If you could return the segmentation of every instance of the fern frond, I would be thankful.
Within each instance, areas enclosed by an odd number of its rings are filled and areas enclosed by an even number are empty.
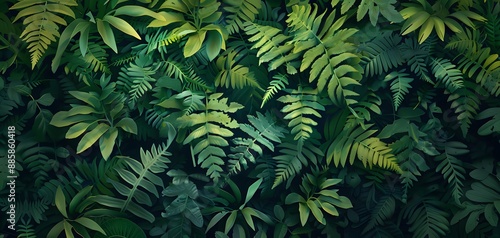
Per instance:
[[[432,197],[425,197],[423,198],[418,198],[411,202],[404,208],[403,213],[403,217],[407,219],[407,222],[410,226],[409,231],[413,233],[413,237],[440,237],[445,236],[449,229],[448,212],[443,210],[445,204],[441,202],[437,199]]]
[[[491,134],[500,132],[500,107],[493,107],[485,110],[481,112],[476,116],[476,120],[482,120],[487,118],[491,118],[491,119],[483,124],[478,130],[478,134],[483,136]]]
[[[317,88],[320,93],[326,89],[330,98],[335,105],[342,106],[346,104],[349,106],[358,102],[352,98],[359,95],[351,89],[354,85],[360,85],[362,67],[359,64],[360,59],[354,52],[355,46],[346,40],[358,31],[352,28],[341,28],[346,19],[346,15],[336,19],[334,11],[329,14],[327,18],[323,21],[324,13],[317,15],[318,7],[314,4],[314,8],[309,5],[294,5],[290,14],[286,21],[290,29],[290,33],[293,34],[293,38],[290,42],[294,47],[291,54],[301,53],[302,57],[302,61],[300,67],[301,72],[310,69],[309,82],[317,81]],[[322,27],[318,26],[322,23]]]
[[[396,203],[394,197],[390,195],[385,195],[378,200],[377,203],[373,209],[368,222],[362,232],[362,233],[366,233],[371,230],[377,227],[383,226],[385,221],[391,218],[393,215],[395,211],[396,207]]]
[[[286,181],[288,181],[287,186],[288,187],[290,183],[296,175],[300,175],[300,171],[301,171],[303,167],[308,167],[310,163],[316,164],[319,157],[323,156],[323,152],[318,148],[318,140],[311,139],[306,141],[300,150],[298,145],[296,143],[286,142],[280,144],[276,147],[280,148],[279,155],[273,157],[273,159],[276,163],[275,174],[275,179],[272,188],[274,188]]]
[[[490,2],[488,2],[488,7],[486,8],[487,14],[484,14],[485,18],[487,19],[484,26],[486,35],[486,40],[487,46],[493,49],[493,52],[499,52],[500,50],[500,16],[499,18],[500,10],[500,3],[498,2],[494,3]]]
[[[468,133],[469,128],[472,123],[471,118],[473,120],[479,109],[479,106],[481,102],[478,96],[481,95],[486,95],[487,93],[483,88],[473,83],[468,81],[464,81],[464,87],[457,90],[449,96],[447,101],[452,103],[451,104],[450,108],[454,110],[463,136],[466,137]]]
[[[299,152],[302,145],[313,133],[313,129],[318,123],[308,115],[313,115],[318,118],[322,117],[318,111],[324,111],[325,107],[320,102],[321,99],[318,95],[318,91],[316,90],[305,88],[307,89],[300,88],[297,90],[289,91],[289,94],[281,97],[276,100],[286,104],[288,104],[281,109],[281,112],[286,113],[284,119],[289,121],[288,125],[291,129],[291,133],[295,135],[294,140],[298,140]]]
[[[225,28],[227,29],[229,34],[237,33],[244,28],[243,22],[254,22],[255,18],[255,15],[259,13],[259,11],[262,6],[262,2],[259,0],[242,0],[238,1],[232,0],[223,0],[223,4],[224,3],[228,5],[222,8],[230,14],[226,18],[226,24]]]
[[[165,61],[160,61],[158,64],[158,71],[163,74],[169,77],[173,77],[180,80],[182,84],[183,89],[188,89],[192,90],[201,91],[209,90],[211,88],[207,84],[194,70],[192,66],[181,63],[172,59],[169,59]]]
[[[155,35],[149,35],[151,34],[146,35],[145,39],[147,43],[147,51],[146,53],[148,54],[156,50],[157,51],[164,56],[167,52],[167,50],[166,46],[168,46],[175,42],[179,42],[182,37],[182,36],[174,31],[171,31],[165,30],[163,31],[155,31]]]
[[[370,137],[378,130],[368,130],[373,125],[366,125],[366,130],[362,127],[346,127],[334,140],[329,146],[326,154],[327,164],[329,164],[333,161],[336,168],[340,165],[344,168],[349,158],[350,165],[354,164],[356,157],[362,162],[365,167],[369,166],[370,168],[374,165],[377,165],[382,168],[392,170],[401,173],[402,171],[396,160],[395,156],[391,152],[391,148],[389,147],[377,137]]]
[[[405,58],[401,51],[402,51],[401,42],[402,38],[400,35],[394,34],[390,32],[386,32],[367,43],[360,45],[358,49],[364,56],[362,59],[365,65],[364,71],[366,75],[372,76],[375,75],[379,75],[389,71],[391,69],[401,65],[405,62]]]
[[[420,44],[413,38],[407,38],[401,48],[401,52],[404,58],[407,59],[407,65],[410,66],[411,71],[417,75],[421,79],[429,83],[434,84],[429,75],[428,68],[427,70],[429,55],[433,54],[432,53],[432,47],[435,40],[433,37]]]
[[[445,149],[444,153],[436,157],[435,158],[437,162],[441,162],[436,166],[436,172],[440,172],[451,187],[451,192],[453,198],[457,204],[461,204],[460,199],[463,195],[463,182],[465,179],[465,169],[461,160],[455,157],[455,156],[464,154],[468,152],[467,145],[460,142],[454,141],[448,141],[445,145]]]
[[[289,84],[288,79],[286,74],[278,74],[273,76],[273,80],[270,81],[262,100],[261,107],[262,108],[266,102],[268,102],[277,92],[282,90],[285,89],[288,84]]]
[[[222,167],[226,162],[222,159],[226,157],[226,152],[222,149],[230,144],[225,138],[233,137],[232,129],[239,128],[238,122],[230,117],[229,113],[233,113],[244,107],[238,103],[232,102],[228,105],[228,98],[220,98],[223,93],[215,93],[205,98],[206,102],[200,110],[197,110],[190,114],[177,118],[178,127],[183,128],[188,128],[192,129],[188,136],[184,139],[183,144],[195,144],[192,150],[193,162],[193,166],[200,165],[202,169],[207,169],[207,175],[217,182],[223,171]],[[196,154],[198,160],[193,159]]]
[[[403,100],[405,95],[409,93],[409,89],[413,87],[410,84],[414,79],[410,77],[411,76],[403,71],[405,70],[400,70],[402,71],[394,71],[390,73],[385,77],[384,81],[392,81],[390,85],[390,89],[393,93],[393,101],[395,109],[395,111],[397,111]]]
[[[158,65],[153,64],[153,59],[148,55],[142,55],[137,58],[131,63],[127,66],[122,67],[121,72],[119,73],[117,85],[123,86],[125,91],[127,91],[130,100],[134,102],[139,98],[143,96],[145,93],[153,88],[152,83],[156,83],[156,79],[153,76],[156,72]]]
[[[145,151],[141,147],[140,152],[141,161],[138,161],[129,157],[120,157],[124,162],[128,168],[117,167],[115,170],[124,182],[116,181],[112,179],[108,179],[108,180],[120,194],[127,198],[124,200],[116,198],[107,198],[115,200],[118,206],[122,212],[126,210],[137,216],[150,222],[154,222],[155,218],[152,214],[140,205],[152,206],[152,202],[149,196],[144,190],[152,194],[157,198],[159,198],[159,194],[157,188],[154,186],[164,187],[163,181],[156,174],[164,172],[167,167],[167,165],[171,161],[166,157],[171,155],[167,150],[173,138],[169,138],[169,143],[158,146],[153,145],[149,151]],[[95,200],[98,202],[99,198]]]
[[[458,67],[462,70],[463,74],[468,76],[470,78],[476,78],[476,82],[483,86],[490,81],[497,82],[492,78],[500,72],[500,62],[498,54],[491,54],[491,48],[483,48],[476,52],[464,53],[456,57],[460,57],[460,59],[458,62]]]
[[[255,164],[255,158],[254,153],[256,153],[260,156],[262,156],[264,152],[263,147],[265,147],[271,151],[274,151],[274,143],[281,143],[281,138],[283,138],[286,130],[278,125],[276,123],[269,113],[263,114],[257,112],[257,117],[250,115],[248,117],[250,124],[240,124],[240,129],[247,134],[250,138],[243,138],[239,137],[233,139],[233,143],[237,146],[232,147],[231,150],[235,154],[231,154],[227,157],[233,158],[229,162],[229,173],[236,173],[247,167],[247,160]]]
[[[59,29],[59,25],[66,26],[67,22],[60,16],[63,15],[75,18],[73,10],[69,7],[74,6],[78,6],[77,2],[73,0],[62,1],[46,0],[37,0],[33,1],[29,0],[22,0],[11,7],[10,9],[22,9],[17,15],[14,22],[21,18],[25,18],[22,25],[26,26],[20,36],[28,45],[29,52],[31,53],[31,64],[33,69],[41,58],[51,43],[56,41],[60,36]]]
[[[219,71],[215,79],[215,87],[224,86],[227,88],[231,87],[233,89],[241,89],[247,86],[259,89],[263,91],[263,89],[258,82],[251,68],[246,66],[243,64],[238,64],[242,57],[238,49],[231,48],[225,51],[228,52],[221,56],[217,60],[216,65]]]
[[[431,63],[432,71],[438,82],[443,83],[445,87],[449,92],[453,92],[458,89],[463,87],[463,76],[461,71],[457,69],[458,68],[447,59],[441,58],[434,58]]]
[[[480,49],[482,48],[482,45],[480,37],[481,37],[480,32],[475,30],[472,31],[467,28],[465,31],[458,32],[454,36],[450,38],[449,42],[446,44],[445,49],[455,49],[463,53],[467,52],[471,53],[475,53]]]
[[[274,70],[285,63],[288,74],[293,74],[297,73],[295,60],[299,57],[299,54],[289,52],[293,49],[293,45],[284,43],[291,37],[282,34],[280,29],[270,26],[264,26],[250,22],[245,22],[244,25],[245,26],[244,30],[247,35],[252,36],[247,40],[255,43],[250,49],[258,49],[257,56],[259,59],[259,65],[263,63],[269,62],[269,71]]]
[[[108,55],[102,42],[96,42],[88,45],[88,49],[86,55],[82,56],[78,44],[76,44],[70,49],[73,51],[73,55],[69,54],[64,58],[69,62],[65,67],[66,73],[70,72],[74,72],[78,76],[80,80],[84,81],[89,86],[93,77],[93,73],[101,72],[102,73],[111,73],[108,63]]]
[[[18,234],[17,238],[36,238],[36,231],[33,226],[33,225],[23,219],[20,219],[21,222],[22,223],[17,225],[17,234]]]

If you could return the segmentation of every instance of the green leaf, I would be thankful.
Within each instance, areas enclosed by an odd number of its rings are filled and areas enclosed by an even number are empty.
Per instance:
[[[309,207],[304,203],[300,202],[299,205],[299,213],[301,224],[303,227],[306,224],[309,217],[310,211]]]
[[[307,205],[312,212],[317,221],[324,225],[326,225],[326,220],[324,218],[323,214],[320,209],[319,209],[314,201],[310,200],[308,200],[307,203]]]
[[[55,196],[55,204],[60,213],[66,218],[68,218],[68,215],[66,209],[66,198],[60,186],[58,186]]]
[[[132,119],[127,117],[122,119],[117,123],[116,122],[115,127],[119,127],[123,129],[124,131],[137,135],[137,130],[138,130],[136,122]]]
[[[189,36],[189,37],[184,47],[184,57],[188,58],[189,57],[193,55],[199,51],[202,45],[205,38],[207,32],[205,30],[201,30]]]
[[[141,38],[139,35],[131,25],[124,20],[120,18],[113,16],[109,15],[105,15],[107,16],[104,16],[103,21],[109,22],[111,25],[124,33],[134,37],[139,40],[141,40]]]
[[[109,125],[102,123],[101,123],[92,130],[83,136],[82,138],[78,144],[77,149],[77,153],[80,153],[84,151],[94,144],[110,127]]]
[[[118,131],[115,127],[111,127],[99,138],[99,142],[100,150],[104,160],[107,160],[111,154],[115,145],[115,142],[118,135]]]
[[[246,197],[243,206],[250,201],[250,200],[255,194],[263,180],[263,178],[261,178],[256,181],[248,188]]]
[[[236,220],[237,215],[238,211],[239,210],[233,210],[226,221],[225,228],[224,234],[228,234],[229,232],[233,226]]]
[[[51,106],[54,101],[54,97],[49,93],[47,93],[43,95],[36,101],[40,104],[46,106]]]
[[[105,44],[109,46],[115,53],[118,53],[118,51],[115,39],[114,34],[111,28],[109,23],[104,21],[101,19],[97,19],[97,21],[96,22],[98,31],[102,38]]]
[[[101,226],[94,221],[88,218],[84,217],[80,217],[75,220],[74,221],[81,224],[82,225],[92,230],[97,231],[105,235],[106,235],[106,233],[101,227]]]

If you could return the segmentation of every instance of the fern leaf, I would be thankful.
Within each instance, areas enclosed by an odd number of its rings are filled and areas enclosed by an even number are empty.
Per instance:
[[[445,49],[455,49],[459,51],[460,52],[466,52],[475,53],[480,49],[482,48],[481,39],[480,40],[481,37],[478,31],[472,31],[468,29],[464,31],[456,33],[453,37],[452,36],[447,44],[446,43]]]
[[[231,148],[231,151],[236,153],[228,156],[233,159],[229,161],[229,173],[235,173],[242,170],[242,167],[246,168],[247,160],[255,164],[255,157],[253,152],[256,152],[260,156],[264,154],[263,147],[265,147],[271,151],[274,151],[274,146],[273,142],[278,143],[282,143],[280,138],[284,138],[285,129],[277,125],[269,113],[263,114],[257,112],[257,117],[248,114],[248,119],[251,125],[245,124],[240,124],[240,129],[250,137],[247,139],[239,137],[233,139],[233,143],[237,145]]]
[[[454,156],[458,155],[462,155],[468,152],[467,145],[460,142],[454,141],[450,141],[445,143],[445,149],[444,153],[436,157],[436,159],[439,163],[436,168],[436,172],[440,172],[450,185],[452,189],[452,196],[457,204],[461,204],[460,199],[463,195],[463,182],[465,179],[465,169],[461,160],[458,159]]]
[[[121,211],[127,210],[141,218],[151,222],[155,220],[154,216],[148,211],[139,205],[140,204],[148,206],[152,206],[152,202],[149,196],[145,191],[152,194],[158,198],[159,194],[157,188],[154,186],[164,187],[162,180],[155,174],[164,172],[170,162],[167,156],[171,155],[167,150],[173,138],[169,138],[169,143],[158,146],[153,145],[149,151],[144,151],[141,147],[140,152],[141,162],[128,157],[120,157],[128,167],[127,169],[119,167],[114,169],[125,183],[109,179],[108,180],[120,194],[126,197],[125,200],[109,197],[108,200],[110,199],[116,202]],[[107,198],[100,197],[104,200]],[[95,202],[99,202],[98,198]],[[100,195],[106,197],[108,196]]]
[[[156,72],[158,65],[154,65],[152,57],[145,55],[141,55],[132,63],[130,63],[128,67],[123,67],[119,75],[117,85],[122,85],[129,95],[131,101],[135,102],[139,98],[145,94],[145,93],[153,88],[152,83],[156,83],[156,79],[153,76]]]
[[[257,88],[263,91],[262,87],[259,84],[254,74],[250,68],[237,62],[242,58],[239,51],[232,48],[226,51],[228,53],[218,58],[216,64],[219,70],[220,70],[215,79],[215,86],[224,86],[227,88],[231,87],[233,89],[241,89],[247,86],[250,86],[254,88]]]
[[[464,74],[471,78],[476,78],[476,83],[478,83],[482,86],[491,81],[496,82],[493,77],[498,76],[500,69],[500,62],[498,54],[490,54],[490,48],[483,48],[476,52],[472,52],[459,55],[461,58],[458,63],[458,68],[460,68]]]
[[[210,90],[210,88],[204,80],[198,75],[197,75],[192,66],[180,63],[172,59],[167,59],[169,60],[158,62],[158,71],[168,76],[169,77],[173,77],[180,80],[184,89],[189,89],[193,90],[200,91]]]
[[[17,233],[18,234],[17,238],[36,238],[36,231],[33,226],[28,221],[27,223],[24,219],[20,219],[21,222],[22,220],[22,224],[18,224]]]
[[[434,85],[434,83],[431,79],[427,68],[428,64],[428,57],[432,52],[432,46],[435,40],[432,40],[436,38],[427,39],[424,43],[420,44],[413,38],[407,38],[401,48],[401,52],[404,58],[407,59],[407,65],[410,66],[410,70],[417,75],[421,79],[425,81]]]
[[[96,43],[91,43],[88,47],[87,53],[83,57],[81,54],[80,49],[78,45],[74,45],[71,49],[73,51],[73,55],[69,54],[65,58],[68,62],[65,68],[66,73],[71,72],[76,73],[77,77],[88,85],[90,85],[93,77],[93,73],[99,72],[104,73],[111,73],[108,63],[108,55],[102,42]]]
[[[226,19],[226,28],[230,34],[238,33],[244,27],[243,22],[254,22],[255,16],[259,11],[262,6],[261,0],[243,0],[239,1],[229,0],[223,0],[224,3],[228,5],[224,7],[225,11],[231,13]]]
[[[409,89],[413,87],[409,83],[413,82],[413,78],[409,77],[410,75],[404,72],[404,70],[400,70],[402,71],[394,71],[390,73],[385,77],[384,81],[392,81],[390,85],[390,88],[393,93],[393,99],[395,110],[397,111],[403,100],[405,95],[409,93]]]
[[[26,18],[23,22],[25,27],[20,36],[24,41],[28,43],[28,48],[31,53],[31,64],[33,69],[42,57],[49,45],[60,37],[59,29],[59,25],[66,26],[67,22],[60,16],[63,15],[75,18],[73,10],[69,7],[74,6],[78,6],[77,2],[73,0],[61,1],[38,0],[34,1],[28,0],[23,0],[13,5],[10,9],[22,9],[17,15],[14,22],[21,18]]]
[[[447,218],[448,212],[444,211],[443,208],[446,205],[434,198],[425,197],[421,199],[416,199],[410,203],[404,208],[403,212],[403,216],[409,220],[407,222],[410,226],[409,231],[413,233],[413,237],[440,237],[445,236],[449,229],[449,223]]]
[[[477,120],[482,120],[487,118],[491,118],[491,119],[482,125],[478,130],[478,134],[483,136],[491,134],[496,132],[500,132],[500,107],[493,107],[485,110],[479,113],[476,117]]]
[[[353,53],[356,47],[351,43],[347,42],[348,38],[358,31],[352,28],[340,29],[346,20],[346,16],[336,19],[334,10],[323,22],[324,13],[317,15],[318,8],[316,4],[314,8],[309,5],[294,5],[287,21],[290,31],[294,36],[290,43],[294,45],[292,54],[302,53],[302,59],[300,70],[302,72],[310,68],[310,73],[309,82],[317,81],[317,86],[319,93],[326,89],[331,100],[337,105],[341,106],[347,104],[348,106],[357,102],[353,97],[359,95],[350,88],[356,85],[360,85],[361,73],[362,68],[359,64],[359,57]],[[317,26],[320,24],[324,25],[321,27]]]
[[[403,64],[405,60],[404,56],[401,51],[401,47],[400,45],[402,38],[400,35],[389,33],[391,32],[386,32],[373,40],[365,44],[360,45],[358,50],[364,55],[363,60],[365,64],[364,73],[370,76],[377,75],[387,72],[391,69]]]
[[[432,66],[432,71],[437,80],[444,84],[446,89],[451,92],[453,92],[458,89],[463,87],[463,76],[461,71],[457,69],[455,65],[451,63],[448,59],[439,58],[435,59],[432,59],[431,68]]]
[[[284,43],[291,37],[279,33],[283,30],[270,26],[264,26],[250,22],[244,22],[244,27],[245,33],[250,36],[249,41],[255,43],[250,49],[258,49],[257,56],[259,59],[259,65],[263,63],[269,62],[269,71],[274,70],[285,63],[288,74],[293,74],[297,73],[294,61],[299,57],[299,54],[291,53],[290,52],[293,48],[293,46]]]
[[[391,153],[391,149],[383,142],[378,137],[369,137],[374,134],[377,130],[367,130],[373,125],[366,125],[366,129],[359,127],[345,128],[340,134],[329,146],[326,156],[327,160],[327,164],[329,164],[333,161],[337,168],[340,164],[343,168],[346,164],[348,159],[350,164],[354,164],[356,157],[362,162],[365,167],[369,165],[370,169],[373,165],[377,165],[382,168],[392,170],[401,173],[402,171],[397,162],[395,156]]]
[[[500,6],[499,2],[495,3],[488,2],[488,7],[486,8],[487,14],[484,15],[487,20],[484,27],[485,29],[486,37],[486,41],[488,46],[493,49],[493,52],[499,52],[500,48],[500,19],[498,16],[500,13]]]
[[[308,167],[310,163],[316,164],[319,157],[323,156],[323,152],[317,147],[318,143],[317,140],[309,139],[302,147],[300,151],[298,148],[299,146],[295,143],[285,142],[278,145],[279,151],[279,155],[272,157],[276,162],[275,175],[275,179],[272,188],[274,188],[286,181],[288,181],[287,186],[288,187],[290,183],[296,175],[299,175],[303,167]]]
[[[274,80],[270,81],[269,85],[264,95],[262,100],[261,107],[262,108],[266,102],[267,102],[279,91],[285,89],[288,84],[289,84],[288,80],[287,75],[283,74],[278,74],[273,76]]]
[[[236,102],[227,103],[227,98],[218,99],[222,96],[222,93],[215,93],[207,97],[205,105],[201,108],[188,115],[184,115],[176,119],[180,128],[192,128],[191,133],[184,139],[183,144],[188,144],[193,142],[196,145],[192,149],[192,156],[197,155],[197,159],[196,164],[193,158],[193,166],[201,165],[201,168],[207,169],[207,173],[214,181],[218,181],[223,171],[221,166],[225,164],[224,159],[227,153],[222,149],[230,144],[225,138],[233,137],[234,134],[231,130],[239,127],[238,121],[233,120],[228,113],[233,113],[244,107]]]
[[[371,230],[377,227],[383,226],[385,221],[392,217],[395,211],[396,207],[396,203],[394,197],[389,195],[387,195],[380,198],[375,206],[372,210],[372,213],[369,220],[364,229],[362,233],[366,233]]]
[[[317,111],[324,111],[325,107],[319,102],[320,100],[317,90],[307,89],[302,89],[300,86],[299,89],[291,91],[289,95],[281,96],[277,101],[288,104],[281,109],[282,112],[286,113],[284,119],[289,120],[288,127],[292,128],[290,133],[295,134],[294,140],[298,140],[299,151],[304,141],[308,139],[313,132],[313,127],[319,124],[315,120],[309,117],[309,115],[313,115],[318,118],[321,118],[321,114]]]
[[[460,128],[464,137],[466,137],[471,124],[479,109],[480,102],[479,95],[486,95],[487,93],[483,88],[473,83],[468,81],[464,81],[464,87],[457,90],[448,97],[448,102],[452,102],[450,108],[453,109],[455,114],[458,121],[458,125]]]

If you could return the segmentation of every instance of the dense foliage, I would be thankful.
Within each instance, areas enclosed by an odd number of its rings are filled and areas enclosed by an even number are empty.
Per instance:
[[[245,0],[8,0],[0,2],[0,122],[2,130],[1,155],[7,155],[6,127],[16,127],[16,206],[17,230],[9,231],[5,218],[0,221],[4,237],[162,237],[490,237],[499,233],[500,197],[500,99],[500,0],[325,0],[319,1],[297,0],[275,1]],[[0,169],[0,205],[4,213],[7,208],[7,161],[2,159]]]

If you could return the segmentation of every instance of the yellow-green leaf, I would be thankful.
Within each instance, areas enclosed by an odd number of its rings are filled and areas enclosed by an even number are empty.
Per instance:
[[[202,30],[196,33],[191,35],[190,35],[184,47],[184,57],[189,57],[193,55],[197,52],[198,52],[201,47],[204,40],[205,39],[206,31]]]
[[[136,134],[138,130],[137,125],[133,119],[129,118],[122,118],[115,126],[115,127],[119,127],[123,129],[125,131],[129,133]]]
[[[115,144],[116,139],[118,134],[118,130],[114,127],[110,127],[108,131],[106,131],[99,140],[99,142],[100,150],[104,160],[107,160],[112,152]]]
[[[139,35],[131,25],[124,20],[115,16],[107,15],[103,18],[103,20],[108,22],[113,26],[124,33],[134,37],[137,39],[141,40],[141,38]]]
[[[78,144],[77,149],[77,153],[80,153],[84,151],[94,144],[110,127],[106,124],[102,123],[95,128],[84,136]]]
[[[115,53],[118,53],[117,47],[113,31],[112,30],[109,23],[104,21],[101,19],[97,19],[97,21],[96,22],[98,31],[102,38],[105,44],[109,46]]]
[[[55,204],[57,208],[65,218],[69,218],[68,217],[66,209],[66,198],[60,186],[58,186],[57,190],[56,188],[55,200]]]

